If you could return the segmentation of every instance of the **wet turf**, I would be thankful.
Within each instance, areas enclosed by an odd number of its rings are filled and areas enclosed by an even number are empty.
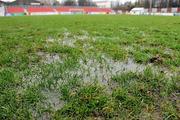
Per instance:
[[[180,78],[179,74],[180,70],[180,17],[140,16],[123,16],[105,15],[85,16],[77,15],[75,16],[37,16],[15,17],[4,17],[0,18],[0,119],[94,119],[157,119],[176,120],[180,119],[178,112],[180,109]]]

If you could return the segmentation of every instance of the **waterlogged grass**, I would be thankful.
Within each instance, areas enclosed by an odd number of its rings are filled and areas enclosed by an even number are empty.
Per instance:
[[[146,119],[155,119],[176,120],[180,119],[180,92],[180,78],[179,74],[180,70],[180,17],[137,16],[114,16],[110,15],[104,16],[78,16],[46,16],[4,17],[0,18],[0,119],[58,119]]]
[[[168,79],[162,74],[153,73],[152,69],[147,68],[143,73],[139,73],[127,72],[113,77],[112,80],[117,81],[119,85],[119,89],[118,87],[113,94],[113,95],[117,101],[121,104],[121,108],[125,115],[126,114],[131,114],[127,116],[134,118],[144,117],[146,116],[136,116],[136,114],[141,114],[145,115],[149,112],[152,119],[157,119],[161,117],[165,118],[166,119],[168,115],[168,119],[178,119],[178,103],[173,101],[168,101],[168,104],[164,103],[166,101],[167,103],[167,99],[174,99],[172,98],[171,97],[172,91],[178,91],[179,87],[175,84],[178,83],[178,79]],[[145,110],[147,113],[144,113]],[[166,107],[169,106],[169,108]],[[156,116],[153,115],[156,114]]]

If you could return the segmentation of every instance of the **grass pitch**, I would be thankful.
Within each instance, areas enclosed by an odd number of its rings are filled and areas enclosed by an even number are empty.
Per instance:
[[[15,17],[6,17],[0,18],[0,119],[58,119],[150,119],[155,119],[176,120],[180,119],[180,85],[180,17],[137,16],[115,16],[111,15],[103,16],[84,16],[78,15],[76,16],[37,16]]]

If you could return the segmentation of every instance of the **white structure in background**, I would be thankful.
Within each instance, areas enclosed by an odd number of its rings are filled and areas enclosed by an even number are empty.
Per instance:
[[[111,1],[103,0],[105,1],[93,1],[98,7],[103,8],[111,8]]]
[[[0,16],[4,16],[5,14],[5,10],[4,6],[0,6]]]
[[[58,0],[36,0],[38,1],[46,4],[53,5],[54,2]]]
[[[152,8],[152,13],[157,13],[158,11],[158,9],[156,8]]]
[[[38,3],[30,3],[30,5],[35,6],[40,6],[42,4]]]
[[[134,2],[137,0],[90,0],[93,2],[98,6],[96,7],[104,8],[108,8],[115,7],[129,1],[129,2],[132,1],[130,2]]]
[[[130,14],[135,15],[139,15],[144,14],[145,10],[144,8],[133,8],[130,12]]]
[[[65,2],[66,1],[68,0],[55,0],[61,4]],[[79,1],[77,0],[73,0],[77,3]]]
[[[171,12],[173,13],[177,13],[178,12],[178,8],[172,8]]]
[[[0,0],[1,1],[6,2],[10,2],[8,3],[13,2],[17,0]]]

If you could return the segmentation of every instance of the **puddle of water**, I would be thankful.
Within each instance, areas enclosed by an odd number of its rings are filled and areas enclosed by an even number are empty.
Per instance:
[[[87,31],[82,31],[82,35],[75,35],[74,38],[75,39],[82,41],[83,41],[87,40],[91,38],[88,33]]]
[[[97,80],[100,84],[104,85],[109,86],[109,84],[112,84],[111,78],[116,75],[118,75],[124,72],[136,72],[140,73],[144,71],[147,67],[152,67],[153,70],[155,74],[159,72],[159,71],[163,71],[167,77],[170,77],[175,75],[175,73],[171,73],[171,72],[165,69],[157,67],[152,64],[145,65],[136,63],[133,59],[129,59],[126,61],[115,61],[111,58],[107,57],[104,55],[103,54],[99,60],[96,60],[98,59],[92,57],[92,58],[87,57],[79,60],[79,67],[73,71],[70,71],[69,74],[80,76],[80,77],[85,83],[88,82],[94,82],[94,80]]]
[[[75,45],[74,45],[76,41],[75,39],[69,38],[66,38],[62,39],[60,42],[59,40],[59,44],[64,46],[75,47]]]
[[[39,106],[41,106],[46,109],[50,109],[49,108],[54,111],[56,111],[62,108],[63,108],[63,107],[65,103],[64,101],[60,100],[60,95],[57,91],[51,90],[45,89],[47,90],[42,90],[41,92],[45,98],[40,104],[39,102]],[[36,118],[38,120],[51,120],[52,118],[51,114],[48,112],[39,113],[35,110],[34,109],[30,109],[31,113],[32,111],[33,118]]]
[[[114,61],[113,59],[103,56],[102,55],[101,60],[98,61],[97,59],[87,59],[89,58],[84,59],[80,59],[79,61],[79,65],[78,69],[75,70],[70,72],[70,74],[75,74],[81,78],[85,83],[88,82],[94,82],[94,80],[97,80],[100,84],[104,85],[108,85],[111,84],[111,80],[112,76],[119,74],[122,74],[120,73],[128,71],[137,72],[142,72],[146,67],[146,66],[135,63],[132,59],[128,59],[128,61],[126,62]]]
[[[59,54],[55,53],[49,53],[41,52],[37,52],[37,55],[41,57],[42,57],[42,59],[43,63],[47,64],[51,64],[57,62],[63,63],[62,59],[60,58]]]
[[[173,50],[172,49],[168,49],[168,48],[164,50],[164,54],[168,55],[173,56]]]
[[[36,86],[37,85],[41,82],[43,77],[42,76],[42,69],[37,66],[32,66],[31,70],[27,71],[24,71],[20,73],[22,77],[22,81],[21,85],[16,88],[17,92],[17,94],[21,94],[22,93],[28,88],[34,85]]]
[[[56,62],[62,62],[60,59],[59,55],[54,53],[55,54],[48,54],[44,57],[46,57],[46,61],[45,59],[44,63],[49,64]]]
[[[136,62],[132,59],[128,59],[127,61],[115,61],[111,58],[108,57],[102,54],[98,60],[96,57],[89,57],[91,56],[81,58],[79,61],[79,66],[73,70],[67,71],[63,73],[62,78],[58,80],[57,84],[61,84],[77,76],[86,84],[86,83],[90,83],[96,81],[102,85],[107,86],[107,92],[111,92],[113,88],[117,87],[118,85],[112,81],[110,80],[113,76],[121,74],[123,72],[143,72],[148,66],[152,66],[151,64],[149,65],[145,65],[134,63]],[[50,107],[55,111],[62,108],[64,105],[64,101],[60,100],[61,95],[56,91],[52,90],[43,90],[42,93],[46,98],[43,105],[46,107]],[[91,40],[95,40],[107,38],[108,37],[102,37],[104,36],[95,37],[90,37],[88,33],[85,30],[82,35],[78,36],[71,36],[71,33],[67,31],[67,32],[64,33],[64,38],[58,41],[60,45],[66,45],[71,47],[75,47],[75,42],[78,40],[83,40],[83,41],[91,39]],[[25,81],[23,85],[21,86],[26,86],[22,89],[24,89],[28,86],[39,84],[42,80],[42,74],[43,70],[37,66],[31,66],[31,71],[32,73],[30,75],[24,76],[23,80]],[[52,64],[58,62],[63,63],[63,59],[58,55],[60,54],[54,53],[39,52],[36,54],[42,58],[42,62],[46,64]],[[83,46],[84,50],[91,49],[94,47],[87,42],[84,42]],[[49,113],[44,113],[46,114],[43,114],[41,119],[50,119],[50,117]],[[174,74],[167,71],[162,68],[161,69],[166,72],[168,76],[173,76]],[[50,42],[54,42],[57,40],[50,38],[46,41]],[[129,46],[125,49],[129,50],[133,50],[133,47]],[[168,54],[172,52],[169,50],[167,50]],[[120,39],[118,38],[108,38],[109,39]],[[154,67],[155,69],[153,70],[159,69],[158,67]],[[59,71],[55,69],[51,72],[57,71]]]
[[[76,47],[75,44],[78,41],[83,41],[83,46],[84,50],[93,49],[93,46],[91,45],[87,42],[84,42],[90,40],[94,41],[101,40],[118,40],[119,38],[120,37],[115,37],[99,36],[93,36],[95,37],[90,36],[88,32],[84,30],[82,30],[80,31],[80,35],[76,35],[71,33],[71,32],[68,31],[68,29],[64,29],[63,36],[63,38],[55,39],[54,39],[50,37],[47,40],[47,42],[58,42],[59,44],[59,45],[63,46]],[[47,45],[48,47],[48,44]]]
[[[86,40],[90,39],[90,37],[87,31],[81,31],[82,35],[72,35],[70,32],[66,31],[65,31],[63,35],[64,37],[60,40],[59,41],[60,46],[61,45],[65,45],[71,47],[75,47],[75,44],[77,40],[83,41]]]
[[[50,37],[45,41],[49,42],[53,42],[52,43],[56,41],[54,38]]]
[[[52,107],[54,111],[55,110],[56,112],[56,110],[61,109],[64,105],[64,101],[60,100],[60,93],[57,92],[52,90],[43,90],[42,93],[45,97],[44,102],[45,105],[48,106]]]
[[[93,58],[84,58],[79,60],[79,68],[76,69],[72,71],[69,71],[68,76],[73,77],[74,75],[78,75],[79,76],[86,82],[90,82],[93,80],[97,80],[101,82],[103,84],[108,84],[108,82],[111,78],[111,77],[115,75],[120,74],[123,72],[129,72],[127,71],[138,72],[142,72],[145,68],[149,66],[154,66],[151,64],[145,65],[134,63],[136,62],[132,59],[128,59],[127,61],[121,61],[123,62],[118,61],[114,61],[114,60],[103,55],[101,56],[101,60],[97,60],[96,58],[92,59]],[[58,41],[60,45],[64,45],[72,47],[75,47],[75,42],[78,40],[84,41],[89,40],[94,40],[94,41],[103,39],[107,39],[114,40],[119,39],[119,37],[110,37],[100,36],[90,37],[89,33],[86,31],[82,30],[80,35],[74,35],[66,29],[64,29],[63,38],[59,40]],[[59,55],[57,54],[51,54],[39,52],[41,53],[37,53],[44,58],[44,63],[49,64],[56,62],[60,62],[61,61]],[[85,51],[89,49],[93,49],[93,46],[91,45],[87,42],[83,42],[83,48]],[[153,67],[156,69],[154,70],[159,69],[166,72],[165,73],[169,76],[170,76],[174,75],[170,73],[171,72],[166,71],[162,68]],[[124,48],[125,50],[129,51],[133,51],[133,47],[131,46],[126,46],[128,47]],[[146,34],[142,31],[140,31],[140,35],[141,33],[143,37]],[[55,41],[51,38],[50,37],[48,41]],[[170,50],[166,50],[167,54],[169,54]]]
[[[28,88],[26,87],[30,86],[41,83],[43,78],[42,75],[43,71],[41,67],[38,65],[30,65],[29,68],[30,68],[29,71],[23,71],[22,76],[23,83],[22,85],[23,89]],[[42,59],[42,63],[47,64],[51,64],[59,62],[59,63],[63,63],[63,61],[57,53],[49,54],[51,53],[41,52],[37,52],[37,55],[41,57]],[[19,89],[20,93],[22,91],[20,87],[20,91]]]

